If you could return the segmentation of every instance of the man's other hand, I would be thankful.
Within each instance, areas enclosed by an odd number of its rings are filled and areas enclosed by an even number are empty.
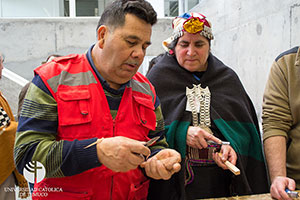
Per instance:
[[[172,149],[163,149],[155,155],[143,163],[142,163],[141,167],[145,168],[146,173],[148,177],[150,177],[154,179],[162,179],[166,180],[170,179],[172,175],[180,170],[181,166],[180,167],[181,158],[180,154],[176,151]]]

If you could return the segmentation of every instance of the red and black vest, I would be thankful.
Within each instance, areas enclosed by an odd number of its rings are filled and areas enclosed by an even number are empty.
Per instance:
[[[58,129],[57,140],[67,140],[71,141],[75,139],[82,140],[96,137],[99,138],[105,137],[123,136],[141,141],[145,141],[149,140],[148,136],[149,130],[155,130],[156,122],[154,103],[156,95],[153,87],[147,79],[139,73],[134,76],[125,90],[115,119],[112,118],[109,106],[101,84],[89,63],[85,55],[76,55],[74,54],[66,57],[58,58],[53,62],[42,66],[36,69],[35,73],[39,75],[53,96],[57,103],[58,119]],[[146,199],[148,191],[149,181],[138,168],[127,172],[115,172],[102,165],[102,166],[88,170],[80,174],[72,176],[60,178],[47,178],[35,185],[35,191],[33,194],[33,199],[46,199],[38,192],[44,188],[55,188],[60,191],[55,192],[48,192],[47,199],[61,199],[65,200],[74,199],[97,199],[101,200],[112,199],[120,200],[131,199]]]

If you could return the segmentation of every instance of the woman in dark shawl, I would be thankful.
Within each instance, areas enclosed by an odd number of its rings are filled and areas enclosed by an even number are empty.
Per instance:
[[[252,103],[238,77],[232,69],[226,66],[210,52],[210,42],[213,38],[211,26],[205,16],[199,13],[186,13],[173,19],[173,35],[162,43],[167,52],[158,61],[148,73],[147,77],[155,87],[157,94],[160,99],[166,127],[166,135],[169,145],[181,153],[182,159],[182,167],[180,172],[176,174],[168,181],[162,181],[152,180],[150,185],[148,199],[193,199],[264,193],[268,191],[268,185],[266,169],[263,155],[259,128],[256,113]],[[225,164],[226,160],[240,168],[240,175],[236,175],[230,172]],[[224,145],[220,145],[210,141],[210,134],[222,140]]]

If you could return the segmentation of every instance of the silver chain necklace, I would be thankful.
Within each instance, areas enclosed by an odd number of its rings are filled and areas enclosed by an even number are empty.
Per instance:
[[[211,94],[208,87],[202,88],[200,83],[199,85],[193,85],[193,89],[186,88],[186,93],[187,99],[191,108],[192,114],[193,126],[208,127],[212,126],[211,125],[210,116],[210,106]],[[197,109],[197,106],[199,106],[199,109]],[[200,113],[198,118],[198,112]]]
[[[199,127],[212,134],[214,134],[213,133],[210,128],[211,124],[210,115],[210,106],[211,94],[208,87],[202,88],[200,83],[199,85],[193,85],[193,88],[189,89],[187,86],[186,90],[186,94],[187,98],[192,114],[192,118],[193,126],[198,127]],[[193,158],[197,159],[198,155],[198,149],[193,148],[188,146],[187,150],[187,154],[189,158]],[[199,112],[199,117],[198,115]]]

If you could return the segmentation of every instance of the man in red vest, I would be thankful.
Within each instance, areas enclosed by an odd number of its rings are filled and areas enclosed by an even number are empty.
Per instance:
[[[174,150],[168,149],[164,133],[164,126],[160,103],[157,97],[153,86],[143,75],[137,72],[139,67],[142,63],[150,42],[152,26],[157,20],[156,13],[150,4],[143,0],[116,0],[105,9],[100,19],[97,29],[97,42],[84,54],[79,55],[75,54],[57,58],[35,69],[35,75],[25,97],[20,117],[15,147],[15,161],[20,172],[30,179],[29,173],[34,174],[34,190],[32,195],[33,199],[147,199],[149,181],[148,177],[155,179],[168,179],[180,169],[180,154]],[[159,137],[155,144],[148,148],[144,143],[157,136]]]

